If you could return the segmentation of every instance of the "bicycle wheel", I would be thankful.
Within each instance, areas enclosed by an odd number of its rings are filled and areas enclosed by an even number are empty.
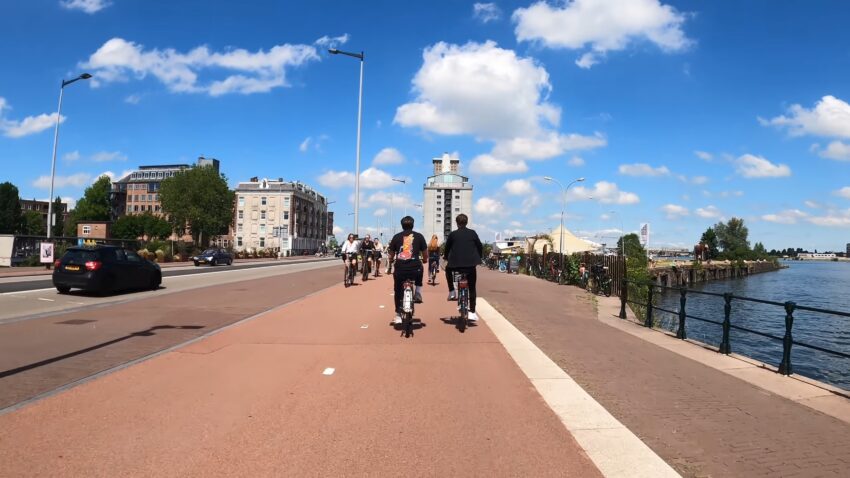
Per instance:
[[[460,290],[459,297],[459,301],[460,315],[458,323],[458,328],[461,333],[465,332],[468,322],[468,290],[464,288]]]
[[[349,269],[350,268],[346,267],[344,269],[344,287],[347,288],[349,287]]]
[[[610,297],[612,293],[612,282],[610,279],[606,279],[602,287],[604,295],[607,297]]]

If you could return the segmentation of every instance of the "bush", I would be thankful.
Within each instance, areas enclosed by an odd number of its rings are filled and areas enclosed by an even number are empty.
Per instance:
[[[162,249],[158,249],[155,253],[156,261],[160,263],[165,262],[165,253]]]

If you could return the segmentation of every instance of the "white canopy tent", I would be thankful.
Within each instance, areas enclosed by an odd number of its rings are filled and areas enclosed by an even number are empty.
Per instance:
[[[530,238],[528,240],[528,247],[530,252],[532,245],[535,252],[539,254],[543,254],[545,246],[547,252],[560,252],[561,238],[563,234],[563,246],[566,254],[598,250],[599,246],[591,242],[577,237],[567,229],[558,227],[549,233],[551,240],[551,246],[547,240]]]

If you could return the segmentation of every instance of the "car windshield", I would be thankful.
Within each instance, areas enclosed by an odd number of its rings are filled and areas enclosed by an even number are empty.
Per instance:
[[[214,254],[218,252],[216,249],[207,249],[201,254],[206,255],[210,255]]]
[[[94,261],[99,259],[99,255],[97,251],[93,250],[88,250],[72,249],[67,251],[63,257],[63,260],[68,261],[81,262]]]

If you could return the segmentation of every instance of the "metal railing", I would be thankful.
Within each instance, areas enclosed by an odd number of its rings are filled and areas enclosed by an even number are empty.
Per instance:
[[[793,301],[780,302],[740,296],[729,293],[704,292],[680,287],[661,286],[651,282],[640,282],[623,279],[620,296],[621,304],[619,318],[626,319],[626,305],[631,304],[645,308],[643,323],[645,327],[652,328],[654,324],[653,311],[659,311],[671,314],[678,317],[676,337],[683,340],[687,338],[686,320],[691,319],[721,326],[721,338],[717,352],[727,355],[731,353],[730,330],[737,330],[781,342],[782,346],[782,355],[778,368],[779,374],[788,375],[793,374],[793,368],[791,354],[793,346],[798,346],[850,360],[850,353],[843,352],[795,340],[793,339],[794,313],[798,311],[804,311],[841,317],[850,317],[850,313],[800,305]],[[762,304],[784,308],[784,333],[783,337],[731,323],[733,301]],[[688,296],[692,294],[722,298],[724,302],[724,316],[722,321],[688,314],[686,309]],[[666,290],[676,291],[680,294],[679,301],[679,310],[671,310],[658,306],[653,302],[658,292]],[[645,289],[645,302],[628,299],[629,283],[633,286],[632,291]]]
[[[586,252],[564,255],[564,271],[560,271],[562,277],[558,277],[560,262],[560,256],[556,253],[549,253],[544,256],[537,254],[528,255],[524,254],[520,256],[520,260],[517,266],[513,271],[523,270],[525,274],[549,281],[559,282],[565,285],[582,285],[578,274],[579,264],[584,263],[589,272],[592,265],[601,264],[608,268],[607,273],[612,281],[612,295],[620,295],[621,281],[625,275],[626,267],[625,259],[621,256],[611,255],[603,255]],[[498,264],[491,264],[487,265],[498,267]]]

